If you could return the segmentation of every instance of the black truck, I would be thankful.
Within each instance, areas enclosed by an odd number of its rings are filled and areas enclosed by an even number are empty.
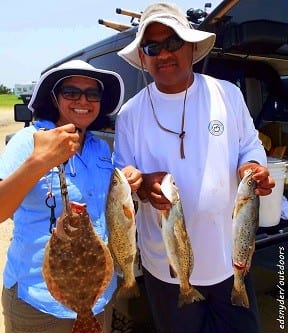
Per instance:
[[[195,28],[216,33],[216,43],[209,56],[194,66],[194,71],[208,74],[218,78],[231,81],[241,89],[257,129],[262,133],[270,138],[271,147],[267,148],[267,153],[282,159],[288,159],[288,6],[288,0],[224,0],[209,15],[204,11],[191,8],[187,10],[187,15]],[[256,247],[253,262],[252,272],[256,282],[257,292],[269,299],[268,306],[271,306],[270,322],[265,311],[267,304],[263,305],[259,295],[259,302],[263,332],[280,332],[279,307],[279,261],[287,262],[288,254],[288,220],[280,219],[277,225],[270,227],[260,227],[257,234]],[[66,61],[74,59],[81,59],[96,67],[116,71],[122,76],[125,86],[125,101],[134,95],[145,86],[141,72],[131,66],[118,56],[117,52],[133,40],[141,14],[117,8],[115,12],[129,16],[128,25],[118,24],[100,19],[99,23],[116,30],[115,34],[68,56],[47,68],[44,72]],[[126,309],[130,315],[130,320],[115,313],[114,321],[128,329],[124,332],[154,332],[145,300],[145,292],[140,300],[132,300],[127,304]],[[112,148],[115,117],[111,118],[109,128],[94,132],[95,134],[107,140]],[[32,119],[31,113],[24,106],[15,106],[15,116],[17,121],[25,121],[27,126]],[[282,265],[287,275],[288,263]],[[287,197],[288,188],[286,183],[284,193]],[[119,327],[112,332],[123,332]],[[285,330],[288,325],[287,320]]]

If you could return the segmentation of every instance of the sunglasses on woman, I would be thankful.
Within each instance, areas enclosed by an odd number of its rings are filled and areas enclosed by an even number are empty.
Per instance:
[[[178,50],[184,45],[185,41],[180,38],[177,34],[174,34],[163,41],[161,42],[152,42],[144,43],[140,46],[143,50],[144,53],[149,56],[158,56],[162,50],[163,48],[169,52],[173,52]]]
[[[83,94],[85,95],[87,101],[92,102],[97,102],[101,101],[102,95],[102,89],[98,88],[89,88],[85,90],[82,90],[79,88],[71,86],[67,86],[65,87],[61,87],[59,91],[60,95],[65,99],[67,100],[71,100],[75,101],[80,99]]]

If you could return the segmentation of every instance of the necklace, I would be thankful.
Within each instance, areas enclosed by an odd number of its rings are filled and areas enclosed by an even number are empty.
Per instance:
[[[186,88],[184,97],[182,113],[181,122],[181,128],[180,132],[177,132],[170,129],[162,125],[159,120],[156,114],[152,99],[150,90],[148,85],[146,85],[151,106],[154,118],[158,126],[163,130],[170,133],[178,135],[180,139],[180,155],[181,159],[185,159],[184,143],[185,133],[184,126],[185,128],[185,117],[186,105],[186,101],[188,86],[188,84]]]
[[[141,69],[142,75],[145,85],[147,89],[150,102],[154,118],[158,126],[163,130],[170,133],[178,135],[180,139],[180,155],[181,159],[185,159],[184,143],[185,133],[184,129],[185,127],[185,121],[186,101],[187,93],[189,85],[189,82],[192,75],[192,68],[191,66],[191,71],[189,72],[186,86],[183,104],[182,114],[181,121],[181,128],[180,132],[177,132],[163,126],[160,122],[156,114],[152,99],[151,94],[148,83],[145,73],[143,63],[141,57]],[[193,64],[193,60],[192,58],[192,62]]]

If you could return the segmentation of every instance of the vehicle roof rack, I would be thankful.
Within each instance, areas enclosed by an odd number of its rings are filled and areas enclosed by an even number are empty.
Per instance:
[[[120,8],[116,8],[116,13],[118,14],[125,15],[131,17],[130,24],[130,25],[123,24],[121,23],[108,20],[99,19],[98,22],[100,24],[113,29],[121,32],[139,24],[139,19],[140,21],[141,15],[141,13],[133,11]],[[135,23],[136,18],[138,21],[136,22]]]
[[[140,17],[141,19],[142,12],[138,12],[120,8],[116,8],[116,13],[119,14],[131,17],[130,24],[130,25],[123,24],[121,23],[108,20],[98,19],[98,23],[118,31],[123,31],[135,26],[139,25]],[[207,10],[207,8],[211,8],[211,3],[205,3],[205,5],[204,10],[191,8],[187,11],[187,19],[193,23],[196,24],[200,24],[204,18],[205,19],[208,15]],[[234,1],[239,1],[237,0],[231,0]]]
[[[116,13],[119,14],[120,14],[132,17],[132,18],[136,18],[140,19],[142,14],[142,13],[137,12],[123,9],[119,8],[116,8]]]
[[[113,29],[121,32],[122,31],[126,30],[132,27],[129,25],[122,24],[117,22],[111,21],[100,19],[98,21],[99,25],[100,24]]]

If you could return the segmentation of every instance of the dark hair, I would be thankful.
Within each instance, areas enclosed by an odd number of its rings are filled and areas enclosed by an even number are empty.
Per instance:
[[[55,123],[58,121],[60,116],[58,108],[54,105],[53,100],[53,98],[51,94],[49,94],[49,99],[48,97],[45,101],[45,103],[37,104],[39,105],[34,106],[34,109],[33,116],[35,120],[43,119],[45,120],[49,120]]]
[[[55,105],[53,96],[51,92],[45,102],[34,106],[33,116],[36,121],[40,119],[52,121],[54,124],[59,120],[60,114],[58,109]],[[87,130],[97,130],[108,127],[110,126],[111,122],[110,118],[103,111],[107,102],[107,97],[109,100],[109,96],[105,96],[105,93],[104,93],[101,100],[100,109],[99,113],[97,117],[87,128]],[[53,90],[56,97],[58,96],[63,80],[61,80]],[[96,80],[97,84],[98,86],[98,82]]]

